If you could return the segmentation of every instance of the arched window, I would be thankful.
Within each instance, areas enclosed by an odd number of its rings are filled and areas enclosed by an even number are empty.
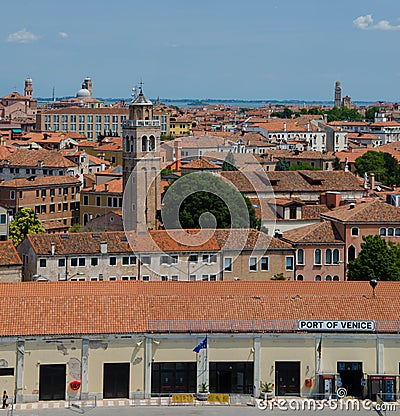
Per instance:
[[[149,141],[149,149],[150,151],[155,150],[155,138],[154,136],[150,136]]]
[[[327,275],[325,279],[327,281],[332,281],[332,277],[329,275]]]
[[[314,264],[317,265],[321,265],[322,260],[321,257],[321,251],[320,249],[316,249],[314,252]]]
[[[359,236],[359,228],[357,227],[352,227],[351,230],[351,235],[354,236]]]
[[[298,249],[297,252],[297,264],[299,265],[303,265],[304,263],[304,250],[302,249]]]
[[[325,252],[325,264],[332,264],[332,251],[331,249],[327,249]]]
[[[388,236],[393,236],[394,234],[394,229],[392,228],[388,228],[387,233]]]
[[[400,228],[396,228],[395,231],[395,236],[400,236]]]
[[[86,225],[89,219],[89,215],[88,214],[84,214],[83,218],[83,222],[84,224],[82,225]]]
[[[339,281],[339,279],[340,281],[339,276],[335,275],[333,278],[333,281]]]
[[[381,235],[379,236],[386,236],[387,232],[386,233],[386,228],[380,228],[379,234]]]
[[[340,259],[339,251],[338,249],[334,249],[333,252],[333,262],[334,264],[338,264]]]
[[[142,139],[142,151],[148,151],[148,140],[147,136],[143,136]]]
[[[301,281],[305,280],[304,279],[303,274],[302,276],[301,274],[297,276],[296,280]]]
[[[356,250],[354,246],[352,245],[348,247],[348,261],[351,261],[355,259],[356,255]]]
[[[321,281],[321,275],[316,275],[315,277],[315,281]]]

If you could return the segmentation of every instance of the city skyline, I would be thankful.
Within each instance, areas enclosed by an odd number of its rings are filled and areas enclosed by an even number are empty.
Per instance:
[[[343,95],[350,95],[353,101],[399,101],[396,86],[400,80],[399,59],[395,53],[399,30],[400,4],[393,0],[358,0],[351,2],[339,1],[329,7],[323,2],[310,0],[300,3],[287,0],[252,0],[246,3],[229,1],[190,3],[173,0],[166,2],[156,0],[151,3],[117,1],[113,3],[89,0],[82,4],[74,0],[67,4],[44,0],[35,2],[25,0],[18,3],[7,3],[2,6],[4,20],[0,33],[0,49],[4,63],[0,85],[0,95],[5,95],[13,90],[22,91],[24,78],[33,77],[34,97],[51,97],[54,86],[56,96],[75,96],[84,77],[91,77],[94,85],[93,93],[95,97],[128,97],[132,88],[142,79],[147,96],[168,98],[270,100],[333,101],[335,81],[341,81]]]

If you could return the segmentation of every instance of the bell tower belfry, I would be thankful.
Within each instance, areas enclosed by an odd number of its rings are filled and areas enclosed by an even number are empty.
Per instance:
[[[123,179],[124,201],[124,214],[125,230],[133,230],[144,231],[148,229],[156,229],[156,220],[157,212],[161,207],[160,178],[160,159],[159,155],[160,135],[160,121],[153,119],[153,104],[143,94],[141,86],[139,92],[129,105],[129,118],[123,123]]]

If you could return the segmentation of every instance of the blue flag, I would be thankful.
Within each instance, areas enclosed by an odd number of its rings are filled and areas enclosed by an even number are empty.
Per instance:
[[[207,335],[193,350],[194,352],[199,353],[201,349],[203,349],[207,348]]]

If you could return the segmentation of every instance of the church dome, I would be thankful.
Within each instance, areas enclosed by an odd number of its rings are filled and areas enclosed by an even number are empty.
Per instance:
[[[89,90],[87,89],[81,88],[83,89],[80,89],[77,93],[77,98],[89,98],[91,95]]]

